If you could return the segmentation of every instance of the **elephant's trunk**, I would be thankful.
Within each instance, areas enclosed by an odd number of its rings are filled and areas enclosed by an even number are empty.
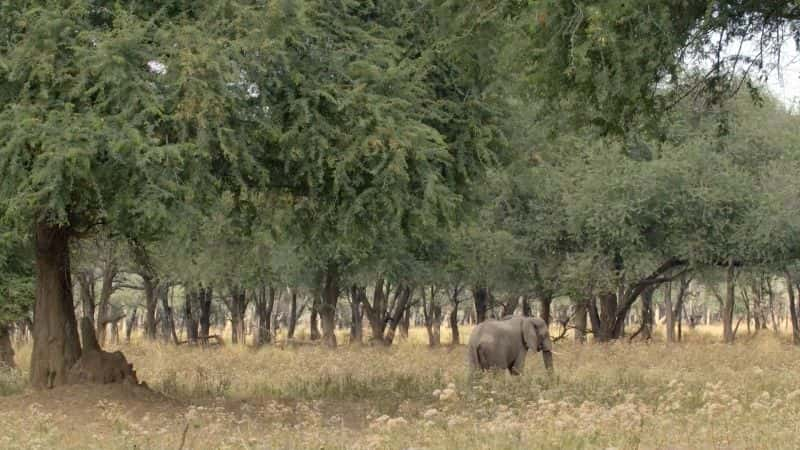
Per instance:
[[[553,371],[553,360],[552,351],[548,351],[546,350],[542,352],[544,364],[549,373]]]

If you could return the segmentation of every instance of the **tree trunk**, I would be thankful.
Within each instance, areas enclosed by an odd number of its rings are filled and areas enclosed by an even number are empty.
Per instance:
[[[66,383],[67,370],[81,357],[81,351],[74,309],[70,276],[69,251],[69,231],[65,228],[43,224],[38,224],[35,231],[36,263],[36,286],[33,331],[33,345],[30,376],[31,385],[35,388],[49,388]]]
[[[592,296],[588,304],[589,316],[591,324],[594,341],[599,342],[606,342],[610,339],[605,333],[601,323],[599,312],[597,306],[597,300],[595,296]]]
[[[94,328],[95,318],[95,300],[94,275],[89,271],[85,271],[77,274],[76,278],[79,286],[83,317],[86,317]]]
[[[339,282],[337,269],[332,267],[325,272],[322,293],[321,307],[319,312],[322,328],[322,339],[324,344],[329,347],[334,348],[338,345],[335,333],[336,323],[336,311],[339,294]]]
[[[256,296],[256,311],[258,319],[258,331],[256,339],[256,346],[262,346],[270,342],[272,335],[271,319],[276,297],[276,293],[274,287],[269,287],[267,292],[267,287],[262,287],[261,293]]]
[[[473,290],[473,294],[475,307],[476,319],[476,323],[481,323],[486,320],[489,303],[489,295],[488,288],[484,287],[478,287]]]
[[[575,326],[574,341],[577,343],[586,343],[587,321],[587,307],[589,300],[586,300],[579,300],[575,307]]]
[[[291,340],[294,336],[297,320],[298,315],[297,312],[297,291],[294,287],[291,290],[290,312],[289,314],[287,332],[287,338]]]
[[[118,269],[115,261],[109,259],[103,271],[102,283],[99,301],[96,328],[96,334],[98,342],[101,348],[105,345],[106,333],[109,317],[109,304],[111,295],[113,291],[113,282],[117,274]]]
[[[198,336],[198,322],[195,320],[193,312],[193,304],[196,304],[198,296],[198,292],[187,287],[184,308],[184,320],[187,336],[187,343],[196,344]]]
[[[787,291],[789,299],[789,304],[788,306],[792,331],[793,341],[794,345],[800,346],[800,323],[798,320],[798,312],[797,305],[795,302],[795,288],[791,273],[787,270],[785,270],[785,276]]]
[[[13,368],[16,367],[14,361],[14,352],[10,338],[8,325],[4,324],[0,324],[0,370],[4,367],[9,367]]]
[[[362,323],[363,311],[362,306],[366,297],[366,288],[353,285],[351,288],[350,296],[351,302],[351,319],[350,340],[350,344],[363,344],[363,321]]]
[[[544,320],[547,324],[551,324],[551,313],[552,297],[547,296],[541,298],[540,301],[541,309],[540,314],[540,318]]]
[[[654,292],[654,289],[647,289],[641,294],[642,302],[642,309],[641,314],[642,328],[641,328],[644,340],[648,340],[652,339],[652,334],[654,326],[653,317],[653,304],[652,300]]]
[[[668,343],[672,343],[675,342],[675,334],[674,313],[672,299],[672,282],[667,282],[664,287],[664,305],[665,315],[666,337]]]
[[[530,303],[526,295],[521,299],[522,303],[522,310],[523,316],[527,317],[531,317],[532,316],[532,312]]]
[[[408,304],[410,300],[412,292],[412,288],[406,285],[401,288],[396,296],[394,308],[389,324],[389,325],[383,340],[386,345],[391,345],[393,341],[396,331],[402,319],[404,314],[408,308]]]
[[[246,345],[245,322],[244,324],[247,305],[246,289],[236,287],[232,289],[230,303],[227,304],[231,315],[231,343]]]
[[[145,328],[145,335],[147,339],[152,340],[156,339],[157,330],[156,323],[157,295],[158,283],[154,281],[151,277],[142,275],[146,303]]]
[[[370,325],[371,333],[371,341],[382,342],[386,324],[387,295],[385,290],[383,278],[379,278],[375,284],[372,304],[370,305],[365,296],[362,302]]]
[[[455,303],[449,315],[449,323],[451,331],[451,345],[455,346],[460,344],[460,336],[458,320],[458,303]]]
[[[312,305],[309,324],[310,326],[310,340],[315,341],[320,339],[321,335],[318,324],[318,320],[320,305],[320,294],[316,289],[314,292],[314,297],[312,301]]]
[[[136,326],[137,322],[137,309],[138,308],[134,307],[126,327],[126,343],[130,343],[131,336]]]
[[[400,331],[399,335],[401,339],[407,339],[409,335],[410,321],[411,312],[410,308],[406,308],[402,316],[399,326],[399,331]]]
[[[733,327],[733,316],[735,300],[735,269],[732,257],[728,264],[726,283],[726,295],[722,312],[723,331],[724,343],[733,343],[735,337]]]
[[[159,290],[159,295],[161,302],[162,310],[163,314],[161,323],[162,327],[162,338],[165,343],[171,342],[177,345],[178,341],[175,326],[173,310],[169,303],[169,293],[170,287],[167,285],[163,285]]]
[[[199,293],[200,316],[199,319],[199,336],[206,338],[209,336],[210,330],[210,321],[213,292],[211,287],[204,288],[200,284]]]

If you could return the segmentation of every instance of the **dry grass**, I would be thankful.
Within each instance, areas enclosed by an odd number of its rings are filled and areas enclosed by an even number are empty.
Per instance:
[[[681,448],[800,448],[800,350],[766,333],[731,346],[716,343],[716,330],[696,331],[681,345],[626,343],[576,346],[564,340],[556,345],[556,378],[545,377],[540,359],[531,355],[525,376],[487,375],[471,388],[467,383],[464,348],[427,349],[424,345],[424,330],[414,330],[411,339],[390,349],[342,347],[335,352],[316,347],[250,349],[230,346],[210,351],[137,342],[121,348],[135,365],[140,377],[169,398],[144,398],[112,388],[70,388],[41,393],[28,391],[8,396],[23,389],[25,372],[0,374],[0,417],[0,448],[178,448],[185,433],[185,448]],[[29,349],[19,351],[18,362],[26,367]]]

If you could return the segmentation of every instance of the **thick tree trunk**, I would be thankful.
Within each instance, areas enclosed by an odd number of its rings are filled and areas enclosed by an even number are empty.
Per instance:
[[[67,370],[81,357],[81,351],[74,309],[70,276],[69,251],[69,231],[64,228],[43,224],[38,224],[35,231],[36,261],[36,288],[33,331],[33,345],[30,376],[31,385],[35,388],[49,388],[67,383]]]
[[[209,336],[210,330],[210,324],[211,308],[213,295],[213,291],[211,287],[204,288],[200,284],[199,295],[200,314],[199,321],[199,336],[206,338]]]
[[[723,332],[724,342],[727,343],[733,343],[735,338],[733,327],[733,316],[735,300],[735,269],[732,258],[731,258],[728,265],[726,283],[726,295],[722,311]]]
[[[577,343],[586,343],[587,321],[587,307],[589,300],[578,301],[578,302],[575,306],[575,326],[574,341]]]
[[[476,287],[473,291],[474,303],[475,307],[476,319],[476,323],[481,323],[487,319],[487,315],[489,304],[489,293],[488,288],[484,287]]]
[[[350,290],[351,308],[350,344],[359,344],[363,343],[363,321],[362,323],[363,311],[362,306],[366,297],[366,289],[355,285],[353,285]]]
[[[291,296],[290,311],[288,321],[287,338],[291,340],[294,336],[297,320],[298,315],[297,312],[297,292],[295,288],[291,288]]]
[[[16,367],[14,361],[14,351],[11,343],[9,329],[8,325],[4,324],[0,324],[0,370],[4,367]]]
[[[329,268],[324,275],[324,283],[322,291],[321,307],[319,312],[322,328],[322,339],[324,344],[329,347],[334,348],[338,345],[335,333],[336,323],[336,311],[339,294],[339,282],[337,269],[333,268]]]

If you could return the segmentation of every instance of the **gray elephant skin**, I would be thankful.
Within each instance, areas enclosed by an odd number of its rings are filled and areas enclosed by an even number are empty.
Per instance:
[[[488,320],[481,323],[474,328],[470,336],[468,344],[468,357],[471,371],[496,369],[507,370],[513,375],[520,375],[523,370],[527,351],[542,352],[545,366],[549,372],[553,370],[552,349],[552,343],[547,324],[543,319],[519,316],[508,316],[500,320]]]

